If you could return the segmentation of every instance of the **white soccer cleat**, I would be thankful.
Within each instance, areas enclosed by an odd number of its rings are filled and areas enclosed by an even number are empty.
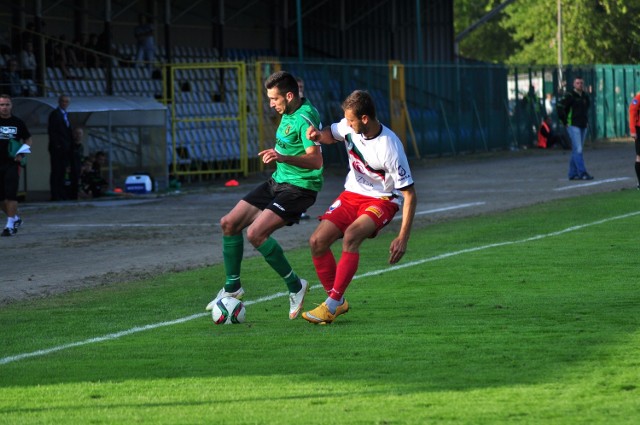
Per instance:
[[[305,296],[309,289],[309,285],[307,281],[303,279],[299,279],[302,286],[300,291],[296,293],[289,293],[290,304],[290,308],[289,317],[291,321],[296,318],[302,310]]]
[[[233,292],[229,292],[225,291],[224,286],[218,293],[214,299],[206,306],[205,311],[211,311],[219,299],[226,297],[231,297],[235,298],[239,300],[244,296],[244,290],[241,286],[237,291]]]

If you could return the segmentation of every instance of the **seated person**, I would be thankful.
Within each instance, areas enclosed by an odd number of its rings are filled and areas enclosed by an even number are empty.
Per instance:
[[[96,170],[94,166],[94,159],[88,157],[83,160],[80,172],[80,185],[79,196],[83,198],[97,198],[105,195],[108,187],[107,181],[103,179],[100,174],[100,170]]]
[[[544,149],[551,148],[557,145],[561,146],[564,150],[571,149],[571,145],[567,138],[562,135],[558,134],[553,130],[551,117],[547,116],[543,120],[540,127],[538,131],[538,142],[537,147]]]

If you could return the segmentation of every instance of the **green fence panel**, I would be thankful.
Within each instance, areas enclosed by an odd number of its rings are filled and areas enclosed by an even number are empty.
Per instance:
[[[628,133],[628,105],[634,94],[640,90],[640,65],[610,65],[568,66],[563,71],[564,86],[559,85],[560,75],[555,67],[509,67],[501,65],[461,63],[454,64],[404,64],[406,99],[412,126],[416,137],[415,144],[421,156],[449,155],[467,152],[513,149],[536,146],[537,130],[544,116],[550,113],[554,125],[558,126],[556,105],[567,86],[571,87],[575,76],[581,76],[592,99],[590,115],[589,139],[623,137]],[[376,101],[379,121],[390,126],[389,93],[389,63],[325,62],[305,62],[280,60],[282,68],[304,78],[306,95],[318,109],[325,125],[337,121],[343,117],[341,102],[353,89],[367,89]],[[325,160],[346,162],[342,148],[331,146],[324,149]],[[409,156],[416,156],[412,141],[405,140]],[[548,96],[550,100],[551,110],[544,101]]]

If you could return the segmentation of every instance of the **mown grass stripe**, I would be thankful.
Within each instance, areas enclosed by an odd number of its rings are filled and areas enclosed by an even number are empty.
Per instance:
[[[559,231],[537,235],[519,240],[499,242],[442,254],[427,258],[385,268],[354,276],[354,280],[377,275],[388,272],[456,256],[498,247],[530,242],[561,235],[594,226],[639,215],[640,211],[637,211],[566,228]],[[101,342],[113,340],[141,332],[183,323],[209,315],[209,313],[199,313],[177,319],[133,328],[123,331],[45,349],[5,357],[0,359],[0,365],[6,364],[30,358],[39,357],[68,349]],[[248,306],[272,300],[289,295],[285,292],[281,292],[244,303]],[[318,288],[322,285],[316,285],[311,288]]]

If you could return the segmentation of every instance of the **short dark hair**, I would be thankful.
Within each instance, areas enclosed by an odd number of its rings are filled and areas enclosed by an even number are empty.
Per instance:
[[[359,118],[365,115],[372,119],[376,119],[376,110],[374,101],[371,95],[367,91],[361,90],[355,90],[342,102],[342,110],[350,110]]]
[[[295,97],[298,97],[298,84],[294,76],[288,72],[284,71],[279,71],[270,75],[265,82],[265,87],[268,91],[268,89],[277,88],[280,94],[285,94],[289,92],[293,93]]]

